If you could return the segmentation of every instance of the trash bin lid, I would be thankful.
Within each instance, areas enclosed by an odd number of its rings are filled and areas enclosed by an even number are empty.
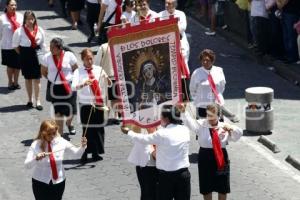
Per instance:
[[[250,87],[252,88],[247,88],[245,91],[245,98],[247,102],[269,103],[272,102],[272,101],[274,97],[274,90],[272,88],[264,87]]]

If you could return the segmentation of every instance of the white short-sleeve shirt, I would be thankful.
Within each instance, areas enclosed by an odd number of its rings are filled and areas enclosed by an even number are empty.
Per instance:
[[[27,35],[26,34],[23,26],[21,26],[14,32],[13,37],[12,44],[13,48],[16,48],[20,46],[25,47],[29,47],[31,46],[31,42]],[[36,35],[36,44],[40,46],[41,49],[45,50],[46,45],[45,44],[45,35],[44,30],[40,27],[38,27],[38,31]]]
[[[136,12],[135,11],[131,11],[130,13],[125,11],[125,12],[122,13],[121,20],[124,20],[128,23],[134,23],[135,15],[136,17]]]
[[[115,11],[117,4],[115,1],[116,0],[102,0],[102,4],[104,4],[108,6],[106,9],[105,16],[104,14],[103,22],[106,22],[110,15]],[[115,13],[108,23],[113,24],[115,24]]]
[[[58,73],[57,68],[54,62],[51,52],[49,52],[43,57],[42,62],[41,64],[45,67],[48,68],[48,77],[47,77],[49,81],[55,84],[61,84],[61,80],[59,75],[56,74]],[[62,72],[64,73],[66,80],[71,82],[73,78],[72,66],[76,64],[77,62],[77,60],[75,56],[72,52],[68,51],[65,51],[64,54],[62,65]],[[56,76],[56,80],[55,79]]]
[[[6,14],[7,13],[5,13],[0,16],[0,33],[1,45],[1,49],[3,49],[8,50],[13,49],[12,42],[13,34],[14,34],[11,23],[10,22]],[[16,20],[21,26],[23,22],[23,15],[20,13],[16,12]]]

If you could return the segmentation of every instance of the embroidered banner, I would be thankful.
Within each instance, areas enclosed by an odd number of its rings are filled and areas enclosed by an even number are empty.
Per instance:
[[[123,28],[113,27],[108,33],[109,43],[117,86],[122,106],[122,110],[123,124],[134,124],[144,128],[156,126],[160,124],[160,118],[161,106],[165,104],[174,104],[182,101],[181,88],[181,74],[179,65],[180,63],[179,57],[180,49],[180,36],[177,24],[177,19],[173,17],[167,20],[162,20],[156,19],[155,22],[147,23],[142,21],[139,25],[131,26],[128,24]]]

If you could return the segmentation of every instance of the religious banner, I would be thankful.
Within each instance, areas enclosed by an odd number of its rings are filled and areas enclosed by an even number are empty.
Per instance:
[[[116,81],[118,94],[120,98],[122,106],[123,125],[130,124],[134,124],[144,128],[156,126],[160,124],[160,114],[162,105],[169,104],[173,105],[182,101],[181,88],[181,74],[179,65],[180,63],[180,36],[177,24],[177,19],[173,17],[167,20],[161,20],[157,19],[153,22],[149,23],[143,21],[138,25],[132,26],[128,24],[124,28],[113,27],[108,33],[109,43]]]

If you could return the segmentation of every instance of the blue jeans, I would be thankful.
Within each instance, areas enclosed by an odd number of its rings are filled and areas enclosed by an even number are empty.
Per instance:
[[[284,46],[286,55],[288,62],[296,62],[298,59],[297,38],[297,34],[296,31],[293,27],[294,24],[299,20],[299,16],[292,14],[288,14],[290,13],[283,12],[282,15],[282,20],[283,38]]]

